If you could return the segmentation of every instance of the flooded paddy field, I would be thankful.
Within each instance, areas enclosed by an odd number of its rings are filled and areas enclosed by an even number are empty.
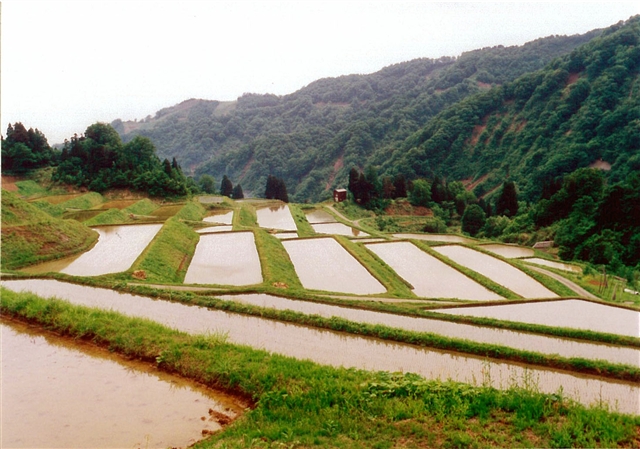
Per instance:
[[[230,397],[196,385],[181,378],[158,371],[150,365],[128,360],[95,347],[34,329],[23,324],[2,320],[0,324],[2,339],[2,447],[21,448],[46,447],[50,448],[81,447],[148,447],[153,448],[184,447],[202,439],[203,432],[215,432],[222,427],[209,415],[209,408],[234,419],[243,408]]]
[[[387,313],[291,299],[265,294],[235,294],[231,295],[216,295],[217,298],[279,310],[290,310],[310,315],[318,315],[326,318],[339,317],[355,322],[376,325],[382,325],[415,332],[425,332],[483,343],[499,345],[521,350],[532,351],[547,354],[555,354],[568,358],[577,357],[593,360],[605,360],[609,362],[640,367],[640,349],[604,344],[585,342],[482,326],[478,326],[426,318],[405,316]]]
[[[485,250],[501,256],[507,258],[514,258],[531,257],[535,254],[533,249],[514,245],[498,244],[484,244],[479,247]]]
[[[559,262],[538,258],[527,258],[523,260],[524,262],[537,265],[540,265],[565,271],[577,273],[582,273],[582,269],[577,265],[567,264]]]
[[[277,206],[257,209],[257,220],[260,227],[268,229],[275,229],[287,231],[297,231],[297,227],[289,208],[285,205]]]
[[[20,271],[32,274],[52,272],[60,272],[71,275],[84,276],[94,276],[125,271],[130,268],[133,263],[155,236],[162,226],[161,224],[144,224],[140,225],[103,226],[92,228],[99,233],[98,241],[94,247],[85,253],[24,268]]]
[[[501,388],[508,388],[515,385],[535,385],[540,392],[554,393],[562,389],[564,395],[587,405],[598,403],[607,405],[613,410],[636,415],[640,414],[640,386],[632,382],[624,382],[540,368],[441,351],[329,331],[313,329],[302,326],[229,313],[116,292],[110,290],[86,287],[49,280],[31,280],[27,281],[3,281],[2,285],[13,290],[28,290],[45,297],[56,296],[74,303],[116,311],[126,315],[147,318],[176,329],[191,333],[225,332],[231,342],[328,365],[394,372],[412,372],[430,379],[453,380],[477,385],[483,384]]]
[[[448,245],[435,247],[433,249],[461,265],[479,273],[521,296],[525,298],[550,298],[557,297],[557,295],[529,276],[506,262],[466,247],[457,245]]]
[[[545,301],[539,301],[527,303],[466,307],[434,310],[434,312],[468,316],[492,318],[502,320],[569,328],[588,330],[635,337],[640,337],[640,312],[628,309],[577,299],[567,299],[569,300]]]
[[[230,211],[225,213],[212,215],[204,218],[203,221],[209,223],[214,223],[226,225],[231,225],[233,217],[234,211]]]
[[[386,292],[386,288],[375,278],[333,238],[313,238],[315,239],[292,240],[284,240],[283,244],[289,255],[298,276],[304,287],[309,289],[358,294],[373,294]]]
[[[323,234],[330,234],[341,235],[349,237],[368,237],[369,234],[341,223],[330,223],[312,224],[312,227],[316,233]]]
[[[104,210],[111,209],[118,209],[122,210],[140,201],[139,199],[130,199],[128,200],[112,200],[102,204],[98,208]]]
[[[98,209],[92,209],[88,210],[68,210],[63,212],[62,219],[72,219],[77,221],[82,222],[86,221],[104,212],[104,210]]]
[[[250,232],[232,232],[230,233],[223,233],[203,234],[200,239],[191,262],[186,273],[184,283],[190,284],[253,285],[263,281],[258,252],[256,248],[254,234]]]
[[[453,268],[421,250],[409,242],[388,242],[390,243],[370,244],[365,246],[377,255],[404,279],[413,285],[415,294],[421,297],[432,298],[454,298],[470,300],[499,300],[504,298],[479,284]]]
[[[307,220],[310,224],[331,223],[337,222],[334,216],[327,212],[319,209],[320,210],[315,210],[306,214],[305,216]]]

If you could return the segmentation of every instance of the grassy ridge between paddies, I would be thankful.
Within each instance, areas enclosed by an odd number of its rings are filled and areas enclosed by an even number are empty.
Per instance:
[[[271,235],[266,231],[262,229],[253,229],[257,249],[261,265],[263,281],[266,286],[272,286],[278,288],[301,290],[303,287],[286,250],[279,239]]]
[[[196,444],[196,448],[295,447],[387,448],[398,447],[637,447],[640,443],[640,418],[607,412],[600,408],[587,408],[569,401],[560,394],[546,395],[536,392],[534,388],[513,388],[505,391],[450,382],[428,381],[416,375],[380,373],[328,367],[227,343],[222,335],[192,336],[166,328],[150,321],[126,317],[112,312],[73,306],[63,301],[45,300],[29,293],[16,293],[2,288],[1,303],[4,315],[35,324],[64,335],[89,341],[119,353],[155,364],[160,369],[176,373],[213,387],[228,390],[253,401],[253,408],[222,431]]]
[[[152,241],[133,264],[131,271],[144,271],[147,281],[151,282],[172,283],[182,283],[200,237],[193,229],[181,220],[199,221],[204,215],[205,211],[203,207],[197,203],[189,202],[173,217],[169,218]]]
[[[3,269],[13,269],[75,254],[87,250],[98,240],[98,233],[73,220],[65,220],[53,217],[40,209],[21,199],[13,193],[2,190],[1,225],[1,261]]]

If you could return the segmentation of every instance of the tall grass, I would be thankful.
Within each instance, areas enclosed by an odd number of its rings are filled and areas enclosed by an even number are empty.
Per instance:
[[[262,273],[265,285],[270,286],[274,286],[285,287],[293,289],[302,289],[302,285],[296,273],[293,265],[286,250],[279,239],[271,235],[266,231],[262,229],[254,229],[254,235],[262,269]]]

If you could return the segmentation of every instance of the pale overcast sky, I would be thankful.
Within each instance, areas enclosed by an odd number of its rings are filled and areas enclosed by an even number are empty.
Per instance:
[[[640,13],[640,2],[546,2],[520,3],[396,1],[232,1],[54,1],[6,0],[1,2],[1,130],[4,135],[8,124],[20,121],[27,127],[39,128],[53,145],[99,121],[139,119],[190,98],[233,100],[245,92],[289,94],[320,78],[376,71],[388,65],[421,57],[459,56],[462,52],[493,45],[518,45],[545,36],[580,34],[617,23]]]

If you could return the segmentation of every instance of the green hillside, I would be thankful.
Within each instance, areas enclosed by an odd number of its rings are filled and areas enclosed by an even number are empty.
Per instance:
[[[189,100],[173,107],[164,109],[140,122],[124,122],[117,120],[111,123],[127,142],[137,135],[148,136],[155,144],[161,157],[176,158],[185,169],[198,175],[207,173],[219,180],[226,174],[235,183],[241,183],[247,195],[262,196],[268,174],[284,179],[291,201],[312,201],[330,197],[330,188],[344,185],[349,169],[354,166],[362,168],[369,163],[376,152],[384,154],[402,146],[404,141],[446,108],[472,95],[487,91],[491,86],[511,81],[525,73],[540,69],[555,58],[570,52],[599,34],[594,31],[584,35],[567,37],[555,36],[537,40],[519,47],[492,47],[464,53],[459,58],[419,59],[390,66],[370,75],[351,75],[318,80],[292,94],[283,96],[246,94],[234,102]]]

